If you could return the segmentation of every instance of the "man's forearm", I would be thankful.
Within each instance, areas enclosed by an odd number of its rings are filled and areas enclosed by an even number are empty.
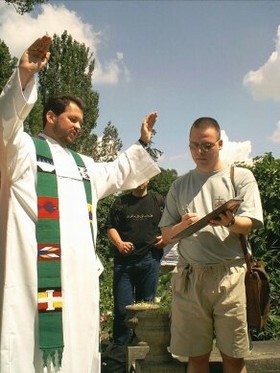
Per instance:
[[[118,247],[118,246],[122,241],[122,240],[118,232],[115,228],[109,228],[107,231],[108,239],[109,237],[110,241],[114,244],[114,246]]]
[[[249,218],[245,217],[241,217],[235,216],[234,218],[233,216],[233,220],[231,223],[227,228],[232,232],[238,234],[244,234],[246,235],[250,233],[252,229],[252,220]]]

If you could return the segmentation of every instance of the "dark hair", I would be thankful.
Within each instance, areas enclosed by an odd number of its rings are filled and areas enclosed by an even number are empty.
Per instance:
[[[83,112],[84,108],[84,103],[79,97],[71,95],[63,94],[62,95],[58,95],[53,97],[49,99],[44,108],[43,113],[43,127],[45,127],[46,123],[46,115],[48,111],[52,111],[57,116],[61,114],[65,111],[67,106],[72,102],[76,104]]]
[[[213,128],[217,131],[219,139],[220,139],[221,135],[221,131],[219,123],[213,118],[209,117],[201,117],[197,119],[196,119],[192,125],[190,131],[190,135],[193,128],[194,129],[204,129]]]

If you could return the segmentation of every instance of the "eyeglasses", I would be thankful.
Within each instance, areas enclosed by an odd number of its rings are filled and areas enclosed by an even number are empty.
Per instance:
[[[193,143],[193,142],[189,144],[189,146],[190,150],[194,151],[198,151],[199,150],[206,153],[210,151],[220,139],[219,139],[214,143],[209,143],[207,142],[199,144],[200,143]]]

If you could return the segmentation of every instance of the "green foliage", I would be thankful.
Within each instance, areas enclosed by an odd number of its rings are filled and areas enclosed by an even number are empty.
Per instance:
[[[112,286],[113,272],[113,259],[111,258],[106,261],[106,263],[103,259],[104,270],[100,277],[100,309],[101,321],[103,318],[103,322],[101,322],[101,329],[102,333],[106,334],[110,334],[112,332],[113,308],[113,290]],[[108,338],[108,336],[105,337]]]
[[[36,4],[39,3],[44,3],[49,0],[5,0],[6,3],[11,4],[13,5],[18,13],[22,15],[25,13],[27,13],[33,11]]]
[[[109,122],[105,128],[103,132],[103,135],[101,139],[97,141],[95,148],[93,150],[93,158],[96,160],[104,162],[108,162],[114,160],[117,156],[122,147],[122,143],[119,137],[118,138],[118,133],[116,127],[111,124],[113,123]]]
[[[152,178],[149,183],[149,191],[154,193],[158,193],[165,197],[166,196],[171,185],[176,179],[178,177],[177,172],[176,170],[172,169],[166,169],[161,168],[161,173]]]
[[[251,236],[253,245],[255,244],[255,251],[256,255],[264,255],[266,251],[271,249],[273,245],[280,238],[280,228],[279,224],[280,216],[280,159],[274,159],[271,153],[267,153],[263,156],[254,158],[254,164],[250,168],[254,174],[259,186],[263,209],[264,215],[264,228]]]
[[[171,310],[172,292],[171,286],[171,282],[172,272],[166,272],[168,273],[160,272],[159,280],[158,285],[157,291],[157,295],[160,299],[160,303],[159,303],[162,310],[166,311]]]
[[[111,195],[98,202],[97,215],[98,226],[97,247],[98,254],[105,265],[113,256],[113,249],[111,244],[107,236],[107,233],[105,225],[111,207],[114,201],[115,197],[114,195]]]
[[[2,91],[7,81],[11,75],[17,63],[17,58],[12,58],[10,54],[9,50],[7,46],[4,42],[0,40],[0,67],[1,65],[0,74],[0,92]]]
[[[101,323],[101,328],[103,333],[111,333],[112,327],[112,317],[110,317],[106,320],[108,314],[113,314],[113,295],[112,291],[113,269],[113,248],[107,236],[105,225],[108,214],[115,197],[113,196],[109,196],[98,202],[97,215],[98,226],[97,245],[97,251],[101,261],[103,262],[104,270],[100,277],[100,311],[101,317],[106,319]]]

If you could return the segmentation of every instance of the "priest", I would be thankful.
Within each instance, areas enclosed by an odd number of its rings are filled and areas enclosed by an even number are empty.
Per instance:
[[[58,372],[67,373],[100,373],[99,334],[99,278],[102,268],[95,247],[97,227],[96,210],[98,200],[118,191],[134,188],[159,173],[159,169],[144,148],[150,141],[153,128],[157,118],[157,113],[148,113],[141,126],[140,139],[113,162],[105,163],[95,163],[92,158],[71,151],[67,146],[74,142],[82,127],[83,117],[83,103],[79,98],[69,95],[62,95],[50,99],[44,110],[44,120],[42,132],[34,139],[23,131],[23,123],[37,99],[35,75],[47,65],[50,55],[49,48],[53,40],[48,36],[39,37],[23,54],[18,67],[7,83],[0,97],[0,170],[1,174],[0,207],[0,369],[1,373],[19,372],[24,373]]]

